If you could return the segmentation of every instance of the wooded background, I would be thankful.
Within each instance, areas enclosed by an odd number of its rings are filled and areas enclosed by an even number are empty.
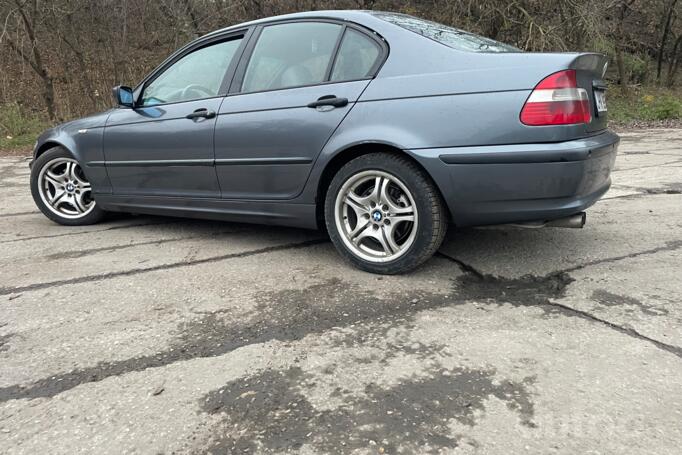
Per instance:
[[[251,19],[298,11],[325,9],[371,9],[397,11],[412,14],[478,33],[529,51],[596,51],[608,54],[612,60],[607,79],[630,90],[642,85],[677,87],[682,57],[682,0],[367,0],[0,0],[0,105],[14,109],[19,116],[55,121],[72,118],[112,106],[111,87],[118,84],[134,85],[177,47],[207,32]]]

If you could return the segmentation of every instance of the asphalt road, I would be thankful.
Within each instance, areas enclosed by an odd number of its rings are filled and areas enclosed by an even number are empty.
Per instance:
[[[28,191],[26,161],[15,157],[0,159],[0,453],[245,453],[278,452],[322,453],[629,453],[679,454],[682,437],[682,130],[651,130],[624,134],[611,192],[588,212],[588,223],[584,230],[495,228],[452,230],[439,254],[414,274],[396,277],[373,276],[348,267],[319,232],[168,218],[120,216],[97,226],[69,228],[53,224],[36,211]]]

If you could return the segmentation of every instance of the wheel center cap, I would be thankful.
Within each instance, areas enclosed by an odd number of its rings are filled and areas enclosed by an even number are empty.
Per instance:
[[[373,221],[378,222],[379,222],[382,220],[382,216],[383,217],[381,212],[377,210],[372,213],[372,217]]]
[[[69,192],[73,192],[75,188],[73,184],[72,183],[68,183],[66,186],[67,191]]]

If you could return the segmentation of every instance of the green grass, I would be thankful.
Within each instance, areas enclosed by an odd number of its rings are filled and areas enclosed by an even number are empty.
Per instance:
[[[616,123],[623,124],[640,121],[657,121],[671,119],[682,119],[682,91],[653,87],[641,87],[631,88],[627,95],[618,87],[611,86],[607,95],[607,100],[610,120]]]
[[[23,114],[18,104],[6,104],[0,106],[0,150],[27,148],[33,145],[39,134],[49,126],[41,117]]]

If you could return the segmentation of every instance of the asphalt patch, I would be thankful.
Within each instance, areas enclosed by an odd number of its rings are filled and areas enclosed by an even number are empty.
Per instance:
[[[465,273],[454,280],[453,293],[443,294],[414,291],[397,293],[384,299],[379,298],[372,292],[361,290],[351,284],[335,278],[301,289],[259,292],[255,295],[256,307],[250,314],[240,314],[238,322],[227,320],[223,312],[208,313],[198,320],[182,324],[179,328],[179,333],[169,349],[156,354],[112,362],[101,362],[93,366],[51,376],[27,385],[16,385],[0,388],[0,403],[13,399],[51,397],[85,383],[97,382],[107,378],[193,359],[220,356],[244,346],[275,341],[298,341],[309,335],[322,333],[333,328],[354,326],[361,323],[384,324],[406,324],[421,311],[462,304],[472,301],[495,305],[533,306],[542,310],[545,316],[559,315],[579,318],[600,324],[629,336],[647,341],[682,358],[682,349],[652,339],[637,332],[553,301],[564,296],[566,288],[573,280],[565,271],[542,277],[528,276],[514,279],[482,274],[459,260],[440,254],[459,265]],[[676,243],[659,249],[671,249],[680,246]]]
[[[9,347],[9,340],[14,337],[14,334],[10,333],[5,335],[0,335],[0,352],[8,351]]]
[[[535,306],[542,309],[547,314],[559,314],[570,315],[563,308],[551,305],[551,299],[558,299],[564,297],[567,286],[575,281],[566,271],[543,276],[528,275],[518,278],[509,278],[480,273],[468,266],[465,271],[470,272],[457,277],[456,295],[459,300],[482,302],[496,304],[510,304],[514,306]]]
[[[670,314],[667,309],[646,304],[632,297],[615,294],[601,289],[593,291],[592,299],[601,305],[605,306],[622,308],[625,313],[631,314],[638,311],[645,315],[652,316],[664,316]]]
[[[452,433],[449,425],[453,419],[464,425],[472,426],[476,425],[476,416],[485,411],[485,402],[492,396],[506,403],[507,407],[517,413],[522,424],[533,428],[534,405],[528,387],[534,383],[534,377],[529,377],[520,382],[496,379],[494,370],[457,368],[432,370],[425,376],[414,377],[387,388],[373,383],[367,385],[362,396],[346,395],[343,405],[333,410],[316,410],[305,394],[315,388],[315,378],[295,366],[285,371],[266,370],[251,377],[238,379],[217,390],[208,393],[200,402],[203,412],[221,416],[222,422],[208,443],[210,453],[277,453],[301,449],[305,444],[315,453],[349,454],[359,449],[372,449],[390,453],[438,453],[444,448],[455,448],[458,444],[458,437]]]
[[[179,325],[177,337],[168,350],[156,354],[112,362],[101,362],[91,367],[79,369],[45,378],[28,385],[16,385],[0,388],[0,403],[13,399],[51,397],[85,383],[97,382],[107,378],[193,359],[220,356],[244,346],[272,341],[297,341],[311,334],[321,333],[335,327],[348,326],[359,322],[371,320],[378,322],[397,316],[405,317],[420,310],[445,306],[451,303],[445,295],[425,293],[415,291],[379,299],[372,293],[362,291],[340,279],[333,279],[302,289],[256,293],[256,309],[250,314],[239,314],[240,321],[229,321],[223,312],[207,313],[197,320]],[[250,318],[244,322],[243,317]]]

